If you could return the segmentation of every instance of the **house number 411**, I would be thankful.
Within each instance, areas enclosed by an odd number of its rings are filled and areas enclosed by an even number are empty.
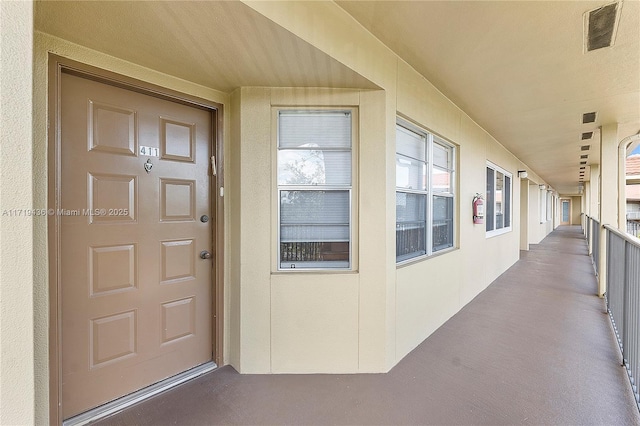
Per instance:
[[[159,149],[154,147],[144,146],[140,146],[139,150],[139,154],[143,156],[158,157],[159,157]]]

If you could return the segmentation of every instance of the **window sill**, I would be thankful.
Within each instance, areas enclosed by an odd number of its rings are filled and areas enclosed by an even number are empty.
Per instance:
[[[418,263],[455,251],[459,249],[458,247],[449,247],[451,248],[444,249],[430,255],[425,255],[405,260],[401,262],[396,263],[396,269],[398,269]]]
[[[318,275],[320,274],[325,275],[348,275],[359,274],[359,270],[353,270],[341,269],[343,270],[335,269],[294,269],[288,270],[279,270],[271,271],[270,275],[282,275],[299,274]]]
[[[486,237],[487,239],[491,238],[508,233],[509,233],[513,230],[512,229],[511,227],[507,228],[502,228],[504,229],[490,231],[486,233]]]

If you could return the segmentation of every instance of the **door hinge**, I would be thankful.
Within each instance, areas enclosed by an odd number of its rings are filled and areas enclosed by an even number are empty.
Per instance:
[[[215,156],[211,156],[211,162],[212,172],[213,176],[217,176],[217,172],[216,161]]]

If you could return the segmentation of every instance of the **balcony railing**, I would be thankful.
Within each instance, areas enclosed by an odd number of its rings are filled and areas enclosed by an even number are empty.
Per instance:
[[[635,211],[637,212],[627,212],[626,215],[627,220],[640,220],[640,211]]]
[[[640,379],[640,239],[628,235],[608,225],[604,225],[607,242],[607,257],[606,261],[607,281],[606,299],[607,309],[613,325],[622,354],[623,364],[629,376],[636,401],[640,410],[640,396],[636,380]]]
[[[599,221],[587,215],[584,216],[585,219],[584,228],[587,241],[593,261],[596,277],[599,273],[600,234],[600,225]]]
[[[627,220],[627,233],[632,235],[636,237],[640,237],[640,222]]]

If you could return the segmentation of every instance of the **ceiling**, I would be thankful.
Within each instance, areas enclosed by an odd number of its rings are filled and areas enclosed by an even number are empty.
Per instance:
[[[494,2],[456,1],[391,2],[383,1],[340,1],[336,2],[372,33],[430,81],[477,122],[557,190],[565,195],[578,193],[580,155],[588,153],[587,165],[599,162],[599,125],[619,122],[619,139],[640,132],[640,1],[624,1],[614,46],[584,53],[583,19],[585,13],[610,2],[601,2],[579,1],[498,1]],[[582,113],[597,111],[597,121],[592,124],[582,124]],[[593,140],[581,140],[582,132],[595,131]],[[580,151],[580,146],[591,145],[589,152]]]
[[[623,3],[615,44],[611,47],[583,53],[583,13],[608,3],[584,1],[409,1],[337,1],[339,6],[425,77],[561,194],[578,194],[580,145],[590,144],[587,165],[599,163],[598,127],[603,124],[619,122],[619,139],[640,132],[640,1],[627,0]],[[61,2],[37,1],[35,9],[36,29],[143,66],[226,92],[241,86],[295,86],[375,88],[374,84],[240,2],[150,2],[138,1],[108,2]],[[582,124],[582,113],[598,111],[596,123]],[[594,130],[593,140],[581,141],[581,133]]]
[[[230,92],[240,86],[338,87],[377,88],[371,82],[238,1],[36,1],[34,22],[35,29],[143,66],[224,92]]]

